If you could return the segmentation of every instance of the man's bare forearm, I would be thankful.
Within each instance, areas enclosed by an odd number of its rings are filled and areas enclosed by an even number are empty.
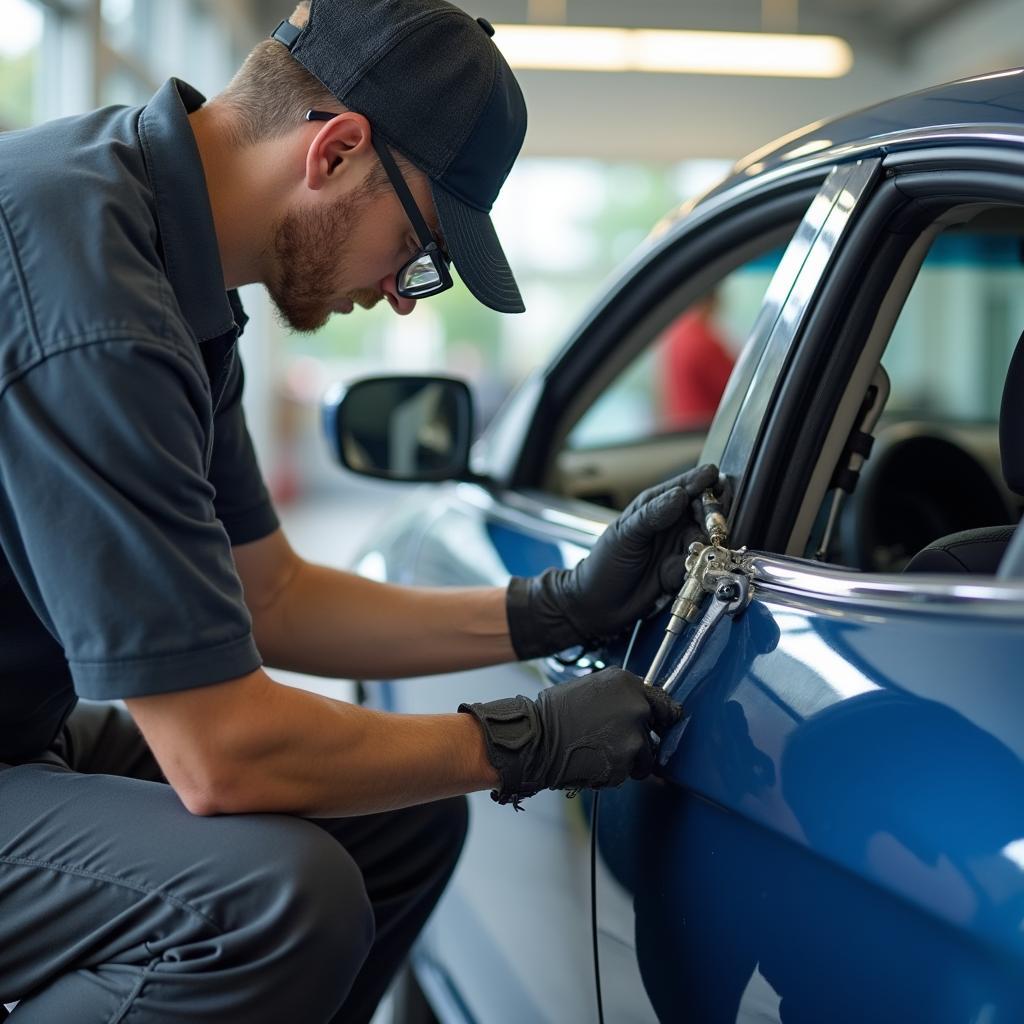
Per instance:
[[[469,715],[403,715],[377,712],[278,684],[261,671],[242,679],[198,689],[129,700],[128,705],[169,780],[190,810],[199,814],[277,812],[313,817],[344,816],[397,808],[492,787],[499,781],[487,759],[481,730]]]
[[[385,678],[455,671],[515,660],[509,637],[504,588],[416,588],[382,584],[348,573],[300,561],[288,583],[271,606],[253,610],[255,637],[268,666],[330,677]]]

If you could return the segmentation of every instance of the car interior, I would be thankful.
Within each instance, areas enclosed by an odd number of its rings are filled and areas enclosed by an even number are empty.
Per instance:
[[[1024,375],[1024,347],[1020,341],[1024,317],[1024,212],[1020,208],[969,206],[952,209],[913,244],[879,312],[824,444],[786,553],[873,572],[995,574],[1024,506],[1024,476],[1018,464],[1024,457],[1019,419]],[[872,429],[864,430],[857,421],[874,388],[882,393]],[[859,454],[861,466],[850,463]]]
[[[948,210],[911,245],[883,301],[822,445],[784,553],[875,573],[994,573],[1024,509],[1024,218],[1021,207],[975,203]],[[728,268],[695,300],[687,287],[685,303],[661,318],[667,323],[623,369],[601,375],[603,386],[576,417],[551,465],[548,492],[619,510],[641,489],[697,462],[706,435],[706,422],[673,423],[667,411],[671,366],[665,355],[677,325],[713,294],[717,328],[732,359],[741,358],[742,346],[735,344],[754,323],[762,297],[794,226],[781,227]]]

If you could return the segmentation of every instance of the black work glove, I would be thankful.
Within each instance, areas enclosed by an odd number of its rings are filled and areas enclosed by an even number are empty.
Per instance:
[[[572,569],[550,569],[533,578],[512,577],[507,590],[506,603],[511,643],[520,660],[553,653],[578,644],[589,644],[612,637],[649,612],[661,596],[679,590],[684,578],[687,547],[696,540],[707,541],[699,515],[690,505],[710,486],[720,495],[724,489],[716,466],[704,465],[642,492],[601,535],[590,554]]]
[[[609,668],[595,674],[543,690],[536,701],[520,696],[483,703],[459,705],[458,712],[473,714],[483,730],[489,760],[500,776],[501,787],[490,795],[500,804],[512,802],[517,808],[520,800],[544,789],[578,789],[620,785],[628,777],[641,780],[652,772],[656,754],[651,731],[660,736],[682,718],[682,707],[659,688],[649,686],[632,673],[619,668]]]

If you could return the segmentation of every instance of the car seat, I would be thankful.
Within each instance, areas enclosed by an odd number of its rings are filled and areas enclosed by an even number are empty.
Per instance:
[[[1016,529],[1015,524],[962,531],[942,537],[931,543],[912,558],[903,571],[910,573],[932,572],[949,573],[995,574]],[[1002,473],[1007,486],[1018,495],[1024,495],[1024,332],[1016,345],[1005,380],[1000,409],[999,438]]]

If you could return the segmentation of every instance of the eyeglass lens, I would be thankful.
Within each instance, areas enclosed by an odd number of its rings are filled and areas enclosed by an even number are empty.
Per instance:
[[[406,265],[403,269],[398,283],[401,289],[412,294],[420,294],[434,290],[441,284],[442,280],[440,273],[432,257],[428,254],[423,254]]]

